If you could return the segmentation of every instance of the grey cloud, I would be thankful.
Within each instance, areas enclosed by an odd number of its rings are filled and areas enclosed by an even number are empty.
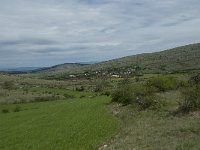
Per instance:
[[[34,66],[47,65],[68,62],[98,61],[145,52],[152,52],[190,43],[199,42],[200,36],[200,21],[199,17],[200,11],[200,0],[169,0],[165,1],[151,0],[92,0],[29,0],[0,0],[0,7],[0,66],[6,66],[25,65],[29,64]]]
[[[29,44],[44,45],[49,45],[54,44],[59,42],[57,42],[52,40],[38,39],[21,39],[19,40],[11,40],[7,41],[9,40],[4,41],[0,41],[0,47],[15,45],[24,44]]]

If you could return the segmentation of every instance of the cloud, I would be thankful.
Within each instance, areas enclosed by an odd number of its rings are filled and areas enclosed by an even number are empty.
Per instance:
[[[198,42],[200,38],[200,20],[199,16],[200,12],[200,0],[169,0],[165,1],[153,0],[100,0],[33,0],[14,0],[10,1],[6,0],[0,0],[0,7],[0,67],[27,66],[48,66],[60,63],[70,62],[99,61],[140,53],[157,51],[181,45]]]

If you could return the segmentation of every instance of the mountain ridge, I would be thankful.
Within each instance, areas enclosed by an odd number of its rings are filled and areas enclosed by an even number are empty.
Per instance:
[[[146,53],[128,56],[102,62],[93,64],[66,63],[58,65],[50,67],[50,68],[45,70],[46,73],[68,73],[70,74],[75,73],[75,74],[87,72],[91,72],[101,70],[110,70],[110,71],[118,69],[122,69],[131,68],[137,65],[140,66],[145,73],[157,73],[165,71],[166,72],[170,72],[187,70],[194,69],[200,69],[200,43],[194,43],[196,44],[191,44],[174,48],[165,50],[163,51],[151,53]],[[39,72],[42,73],[42,71]]]

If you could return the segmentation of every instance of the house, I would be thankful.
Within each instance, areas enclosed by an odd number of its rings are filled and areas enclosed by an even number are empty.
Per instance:
[[[120,75],[113,75],[110,77],[116,78],[120,78]]]
[[[69,75],[70,78],[75,78],[77,76],[73,75]]]

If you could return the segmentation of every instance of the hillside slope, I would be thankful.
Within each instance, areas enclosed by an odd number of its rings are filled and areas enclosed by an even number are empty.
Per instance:
[[[143,54],[135,55],[109,61],[98,64],[97,64],[90,66],[92,70],[101,69],[108,69],[112,67],[113,68],[124,68],[131,67],[135,65],[139,65],[145,72],[159,72],[164,70],[167,71],[179,71],[191,69],[200,69],[200,43],[196,44],[193,44],[172,49],[159,52]]]
[[[111,70],[121,69],[132,68],[137,65],[138,66],[140,66],[145,73],[156,73],[166,71],[164,72],[182,71],[196,69],[200,69],[200,43],[196,43],[198,44],[192,44],[163,51],[159,52],[151,53],[140,54],[121,58],[103,62],[95,64],[90,65],[72,64],[65,64],[52,67],[39,72],[54,73],[59,73],[63,72],[68,73],[81,73],[94,71],[101,70],[108,70],[113,71]]]
[[[85,66],[87,66],[87,64],[71,63],[64,63],[66,64],[62,64],[50,67],[42,68],[32,71],[32,73],[56,73],[71,72],[77,72],[77,70],[79,70]]]

